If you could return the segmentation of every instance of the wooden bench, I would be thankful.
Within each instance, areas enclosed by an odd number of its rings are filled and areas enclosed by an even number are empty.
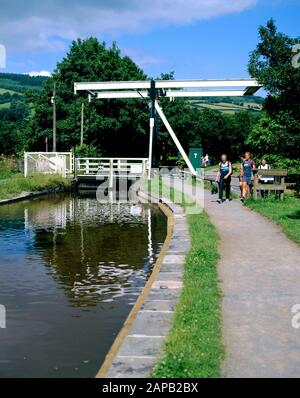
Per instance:
[[[273,192],[280,197],[281,200],[283,200],[286,189],[286,184],[285,179],[289,172],[285,169],[254,169],[253,172],[254,176],[254,180],[253,195],[254,199],[257,199],[258,195],[258,191],[267,191],[267,193]],[[273,177],[274,181],[271,183],[264,183],[260,181],[259,177]]]

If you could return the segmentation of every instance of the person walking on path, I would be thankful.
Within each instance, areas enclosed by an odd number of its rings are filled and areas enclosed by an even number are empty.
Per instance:
[[[252,194],[253,186],[253,170],[256,166],[255,162],[251,157],[251,156],[250,152],[245,152],[245,157],[241,165],[241,169],[242,183],[243,191],[241,200],[244,201],[247,196],[248,192],[248,189]]]
[[[226,153],[221,156],[221,162],[219,163],[217,176],[216,180],[219,184],[219,197],[218,202],[221,203],[223,202],[223,193],[225,189],[226,201],[228,203],[230,199],[231,183],[232,165],[230,161],[228,161]]]

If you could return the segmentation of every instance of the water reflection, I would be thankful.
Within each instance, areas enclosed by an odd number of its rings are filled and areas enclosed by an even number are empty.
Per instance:
[[[33,211],[24,208],[25,232],[29,235],[34,236],[33,243],[34,252],[40,254],[45,262],[46,266],[50,268],[53,276],[64,288],[66,294],[74,306],[84,306],[95,305],[99,302],[110,302],[119,297],[126,295],[130,301],[136,296],[148,276],[155,258],[152,245],[152,218],[161,215],[142,205],[116,204],[99,204],[95,199],[87,198],[68,198],[47,207],[39,207]],[[147,247],[149,252],[144,252]]]
[[[69,196],[54,196],[50,198],[42,198],[29,202],[0,207],[0,303],[6,305],[8,316],[8,328],[0,334],[0,376],[27,377],[31,376],[56,377],[92,377],[100,365],[108,349],[144,285],[164,241],[166,230],[166,221],[159,210],[142,205],[116,204],[99,204],[95,198],[81,198]]]

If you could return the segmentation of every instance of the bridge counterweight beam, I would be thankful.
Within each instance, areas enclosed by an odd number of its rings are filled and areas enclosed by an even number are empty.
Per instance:
[[[197,174],[188,157],[178,139],[175,133],[164,114],[162,109],[159,105],[157,101],[156,100],[155,105],[156,109],[160,117],[168,131],[172,138],[179,151],[186,163],[192,175],[196,176]]]

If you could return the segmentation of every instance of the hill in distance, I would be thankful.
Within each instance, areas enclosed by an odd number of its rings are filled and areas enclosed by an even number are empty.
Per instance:
[[[9,108],[12,101],[22,100],[25,90],[41,91],[43,87],[43,84],[48,77],[39,76],[33,77],[28,75],[22,74],[4,73],[0,73],[0,108]]]
[[[253,113],[258,113],[262,111],[262,107],[264,102],[264,98],[259,96],[243,96],[241,97],[203,97],[195,98],[190,100],[191,104],[200,108],[207,108],[220,111],[224,113],[231,114],[241,111],[247,111]]]

